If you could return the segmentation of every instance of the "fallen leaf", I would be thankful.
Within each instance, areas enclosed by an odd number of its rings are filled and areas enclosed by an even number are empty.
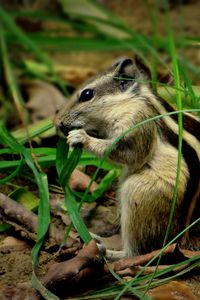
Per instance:
[[[69,260],[63,262],[57,263],[52,265],[46,275],[43,281],[44,286],[48,289],[54,293],[59,296],[64,294],[65,296],[71,292],[75,289],[76,293],[79,288],[84,287],[89,284],[89,285],[93,282],[99,277],[100,277],[102,272],[104,271],[103,266],[103,262],[100,257],[98,249],[95,242],[92,240],[91,242],[78,252],[77,256]]]
[[[39,198],[27,189],[23,188],[20,187],[15,190],[10,194],[9,193],[10,198],[16,201],[29,210],[33,210],[33,211],[37,209],[39,204]]]
[[[27,102],[27,108],[30,112],[32,122],[36,122],[51,116],[55,115],[56,111],[65,103],[66,103],[66,99],[58,89],[52,85],[48,83],[39,80],[35,80],[33,81],[27,81],[22,83],[22,85],[28,95],[29,98]]]
[[[178,244],[173,244],[163,251],[162,255],[161,264],[172,264],[180,262],[192,257],[200,255],[200,251],[192,251],[181,249],[179,248]],[[156,255],[162,250],[160,249],[159,249],[146,254],[127,258],[125,258],[113,263],[113,268],[116,272],[121,271],[125,269],[130,268],[135,266],[144,265],[147,263]],[[157,260],[156,261],[155,259],[154,264],[156,264]]]
[[[155,288],[149,291],[148,294],[152,299],[157,300],[197,300],[197,298],[192,292],[190,288],[185,284],[178,281],[171,281],[171,282]]]
[[[146,275],[151,274],[158,271],[162,271],[168,269],[169,267],[169,265],[159,265],[158,267],[154,266],[145,267],[144,270],[142,266],[135,266],[129,267],[125,269],[123,269],[119,271],[117,271],[117,274],[125,278],[128,277],[126,276],[132,277],[136,276],[140,271],[142,271],[142,275]],[[189,264],[185,264],[179,267],[174,266],[173,271],[172,269],[171,274],[177,273],[181,271],[187,267],[188,265]],[[171,267],[174,265],[170,265]]]
[[[198,255],[200,256],[200,251],[194,251],[186,249],[180,249],[180,250],[184,255],[186,258],[191,258]]]
[[[89,176],[81,171],[77,169],[75,169],[72,173],[69,182],[70,188],[79,191],[83,191],[87,189],[91,180],[90,176]],[[91,186],[90,189],[90,191],[91,193],[95,191],[95,190],[98,186],[98,184],[94,181]]]

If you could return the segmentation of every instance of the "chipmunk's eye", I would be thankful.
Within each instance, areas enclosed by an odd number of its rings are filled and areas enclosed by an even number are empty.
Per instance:
[[[94,96],[94,90],[92,89],[86,89],[82,91],[79,97],[79,102],[83,102],[91,100]]]

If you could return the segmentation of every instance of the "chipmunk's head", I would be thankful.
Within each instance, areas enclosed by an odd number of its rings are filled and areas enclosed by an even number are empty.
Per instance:
[[[105,137],[106,126],[112,118],[117,119],[123,111],[123,107],[128,108],[128,101],[134,97],[135,99],[140,96],[140,92],[141,86],[150,87],[149,80],[150,82],[150,70],[144,65],[140,59],[136,58],[135,61],[126,58],[120,60],[107,70],[93,77],[77,90],[72,97],[60,111],[56,114],[55,121],[55,126],[66,135],[70,130],[83,128],[91,135],[102,137]]]

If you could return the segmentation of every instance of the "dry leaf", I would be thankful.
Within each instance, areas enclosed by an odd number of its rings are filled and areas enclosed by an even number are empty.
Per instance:
[[[192,257],[200,255],[200,251],[194,251],[182,249],[179,248],[178,244],[172,244],[166,249],[165,250],[162,254],[161,264],[167,265],[165,264],[167,264],[171,265],[185,260]],[[121,271],[125,269],[131,268],[135,266],[144,265],[148,263],[151,259],[161,251],[161,249],[159,249],[146,254],[133,257],[125,258],[113,263],[113,269],[117,272]],[[155,260],[154,263],[155,265],[157,260]]]
[[[91,180],[91,179],[88,175],[77,169],[75,169],[72,173],[69,182],[69,184],[72,190],[73,189],[78,191],[82,191],[86,190]],[[98,186],[98,184],[94,181],[91,186],[90,189],[90,191],[91,193],[95,191]]]
[[[103,271],[103,263],[100,259],[98,249],[95,242],[92,240],[89,244],[79,251],[76,257],[66,261],[54,264],[50,268],[48,272],[43,281],[44,286],[57,295],[63,295],[63,293],[66,295],[74,290],[77,294],[77,289],[86,285],[90,284],[95,281],[95,279],[99,277]]]
[[[35,80],[33,81],[27,81],[22,83],[23,87],[26,91],[28,95],[29,98],[27,103],[27,107],[30,112],[32,122],[36,122],[43,119],[47,118],[47,117],[55,115],[56,111],[66,102],[66,99],[58,89],[52,85],[48,83],[39,80]]]
[[[185,284],[177,281],[171,281],[170,283],[160,286],[149,291],[148,294],[152,299],[157,300],[197,300],[196,296],[192,293],[191,289]]]

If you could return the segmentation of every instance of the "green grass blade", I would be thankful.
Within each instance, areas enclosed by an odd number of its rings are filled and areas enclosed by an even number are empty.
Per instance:
[[[180,90],[181,94],[181,99],[182,97],[183,101],[184,108],[188,108],[190,107],[196,109],[194,108],[199,108],[200,104],[200,87],[198,86],[190,86],[190,89],[186,84],[186,88],[185,89],[181,88]],[[172,104],[176,103],[176,91],[179,90],[175,87],[171,87],[163,85],[158,87],[158,94],[168,102],[172,103]],[[195,98],[195,104],[191,106],[191,104],[193,101],[192,97],[193,98]],[[181,70],[180,68],[180,72],[182,76]],[[192,92],[191,90],[192,88]],[[193,94],[194,92],[194,96]]]
[[[16,201],[24,207],[29,210],[35,211],[38,207],[39,203],[39,200],[37,196],[35,195],[30,191],[26,188],[19,187],[9,194],[9,196],[11,199]]]
[[[13,67],[11,64],[9,57],[8,50],[6,44],[2,28],[1,30],[0,28],[0,36],[1,54],[2,58],[3,66],[8,87],[10,90],[15,106],[18,112],[19,116],[22,120],[25,125],[27,123],[28,117],[24,102],[20,91],[17,84],[16,79],[13,72]]]
[[[18,175],[21,170],[22,166],[24,163],[23,158],[22,158],[17,162],[18,163],[14,165],[16,165],[16,169],[10,174],[5,177],[0,179],[0,184],[4,184],[10,181],[16,176]],[[2,163],[0,161],[0,167]],[[3,170],[5,169],[3,166]]]
[[[105,192],[113,181],[119,174],[120,173],[115,170],[110,170],[104,177],[99,184],[97,189],[90,195],[90,202],[94,201],[101,197]]]
[[[7,130],[2,122],[0,122],[0,132],[1,140],[1,144],[8,146],[12,151],[20,155],[22,154],[22,148],[20,144],[18,144],[18,143]]]
[[[50,60],[46,54],[29,38],[27,34],[26,34],[17,26],[12,18],[4,9],[0,7],[0,15],[1,25],[4,29],[11,31],[15,37],[26,50],[31,52],[41,61],[46,65],[50,73],[53,74],[54,79],[58,84],[61,88],[64,93],[67,94],[65,87],[62,83],[57,74],[54,70],[53,66]]]
[[[47,148],[34,148],[34,153],[37,158],[37,160],[41,167],[46,167],[55,166],[57,161],[56,156],[56,149],[54,148],[49,149]],[[79,160],[78,165],[82,166],[91,165],[98,167],[100,166],[100,161],[98,158],[91,154],[87,153],[83,153]],[[1,161],[0,164],[0,172],[8,172],[13,170],[18,167],[20,163],[20,159],[15,159],[12,161]],[[120,168],[111,164],[106,161],[101,165],[102,170],[103,169],[109,171],[114,169],[117,173],[118,175],[119,173]],[[8,148],[0,150],[0,155],[3,154],[17,154],[15,150],[7,149]],[[22,167],[26,167],[26,165],[24,160],[22,160]],[[28,151],[30,152],[29,148]],[[62,163],[61,166],[63,166]]]
[[[56,167],[58,175],[60,176],[64,165],[66,161],[69,151],[69,146],[64,138],[59,138],[58,145],[57,144],[56,161]]]
[[[33,267],[35,267],[37,263],[37,259],[38,255],[46,234],[48,230],[48,228],[50,221],[49,195],[48,192],[48,183],[46,174],[43,173],[38,171],[35,165],[31,155],[30,152],[16,141],[4,127],[3,130],[1,128],[1,136],[3,140],[4,143],[23,156],[26,163],[32,171],[39,189],[40,200],[39,204],[38,215],[38,234],[37,241],[35,245],[32,250],[32,259]]]
[[[8,224],[0,224],[0,233],[4,232],[10,228],[12,226]]]
[[[44,241],[46,233],[48,232],[48,230],[50,222],[50,212],[49,199],[48,182],[47,175],[44,173],[38,171],[36,167],[28,150],[24,148],[23,154],[27,164],[32,171],[35,177],[39,190],[40,199],[38,211],[38,224],[37,241],[33,248],[32,249],[32,264],[34,269],[36,268],[39,253]],[[40,291],[39,287],[41,284],[36,278],[34,270],[33,269],[32,278],[32,286]],[[55,297],[51,299],[58,299]]]
[[[37,136],[39,136],[44,133],[46,133],[48,136],[51,135],[55,134],[55,128],[53,128],[53,122],[52,117],[50,117],[46,119],[38,122],[34,124],[27,126],[27,129],[21,129],[15,130],[12,134],[18,141],[18,142],[22,144],[26,143],[29,139],[29,138],[33,138]],[[27,131],[28,129],[28,133],[29,133],[27,136]],[[51,130],[50,132],[48,131]]]
[[[36,275],[34,269],[33,271],[31,281],[33,287],[38,291],[39,291],[43,298],[47,300],[60,300],[60,298],[59,298],[44,287],[40,281],[38,279]]]
[[[59,180],[62,187],[65,187],[66,184],[68,184],[69,179],[73,170],[74,170],[78,163],[82,152],[82,147],[76,146],[70,154],[69,157],[64,164],[59,177]],[[64,152],[63,154],[65,155]]]
[[[124,280],[116,273],[108,266],[109,270],[113,276],[113,277],[117,279],[119,283],[122,283],[122,285],[126,286],[129,292],[130,292],[134,295],[138,297],[140,299],[142,296],[142,292],[140,291],[136,288],[134,288],[127,283],[126,280]],[[146,296],[145,295],[144,300],[150,300],[152,299],[148,296]],[[117,296],[116,295],[115,300],[117,300],[121,299],[121,295]]]
[[[78,163],[80,156],[82,152],[82,148],[78,146],[71,151],[73,152],[69,153],[69,149],[65,139],[60,139],[58,144],[57,153],[56,157],[57,157],[56,165],[57,171],[59,177],[59,181],[64,191],[65,196],[64,198],[64,202],[72,222],[74,226],[77,230],[80,236],[85,243],[87,243],[92,239],[87,228],[80,215],[79,209],[74,195],[69,187],[68,182],[70,176],[72,172]],[[67,231],[69,232],[71,225]]]
[[[115,169],[116,171],[120,169],[119,167],[112,164],[107,161],[104,161],[101,165],[101,161],[95,156],[91,154],[85,153],[84,152],[79,161],[79,165],[85,166],[88,165],[93,165],[97,167],[101,167],[103,169],[108,171],[111,170]]]
[[[83,220],[80,215],[77,203],[75,197],[67,184],[64,188],[65,198],[65,204],[70,217],[72,222],[74,226],[77,230],[81,238],[84,242],[84,243],[88,243],[92,238]]]
[[[19,154],[20,158],[17,163],[14,167],[15,169],[12,173],[4,178],[1,178],[0,180],[0,184],[4,184],[9,181],[13,179],[20,171],[24,162],[23,157],[21,152],[19,150]],[[0,124],[0,139],[2,142],[3,143],[11,147],[11,149],[16,151],[15,145],[9,137],[9,135],[7,138],[7,131],[3,125],[4,124]],[[0,164],[0,169],[2,169],[2,171],[5,171],[5,166],[2,164],[5,163],[1,161]],[[16,149],[20,150],[19,148]]]
[[[186,101],[189,95],[190,101],[189,106],[193,108],[200,108],[200,95],[197,95],[195,92],[190,80],[188,78],[185,69],[179,63],[179,70],[182,77],[184,81],[185,91],[186,99]]]

